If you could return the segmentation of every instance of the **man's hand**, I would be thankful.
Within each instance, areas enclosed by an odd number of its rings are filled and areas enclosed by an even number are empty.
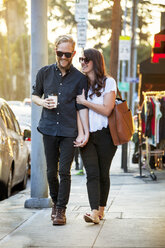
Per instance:
[[[74,147],[78,147],[82,144],[80,143],[83,143],[84,138],[84,134],[80,135],[79,134],[74,142]]]
[[[50,98],[44,98],[46,99],[42,99],[42,106],[45,108],[49,109],[53,109],[54,107],[54,100]]]
[[[32,101],[39,106],[41,106],[48,109],[53,109],[54,107],[54,100],[51,98],[44,98],[46,99],[40,98],[40,97],[36,95],[32,95]]]

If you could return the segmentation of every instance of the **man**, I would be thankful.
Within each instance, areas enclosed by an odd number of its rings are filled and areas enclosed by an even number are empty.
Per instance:
[[[71,37],[67,35],[57,37],[55,45],[56,58],[57,62],[56,64],[46,66],[40,69],[36,77],[36,83],[33,88],[32,101],[36,104],[43,107],[41,118],[37,130],[43,134],[43,138],[47,167],[47,175],[50,193],[53,203],[51,217],[53,221],[53,225],[62,225],[66,224],[65,210],[69,199],[71,179],[70,172],[71,166],[74,156],[74,146],[73,142],[78,140],[84,146],[87,142],[89,137],[88,116],[88,110],[82,105],[76,104],[76,96],[81,94],[82,90],[87,88],[87,80],[85,76],[72,65],[72,60],[75,55],[75,43]],[[77,126],[77,118],[83,124],[84,133],[77,137],[78,133]],[[57,102],[57,106],[51,95],[55,95],[55,99]],[[60,178],[60,182],[58,178],[58,174]]]

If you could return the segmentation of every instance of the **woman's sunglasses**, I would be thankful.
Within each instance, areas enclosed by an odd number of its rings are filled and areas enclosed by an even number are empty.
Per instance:
[[[90,59],[89,59],[85,57],[86,58],[80,57],[79,58],[79,62],[81,63],[85,62],[83,63],[88,64],[90,61]]]
[[[66,58],[71,58],[71,57],[73,53],[72,51],[72,53],[68,52],[56,51],[56,53],[58,57],[62,57],[64,54]]]

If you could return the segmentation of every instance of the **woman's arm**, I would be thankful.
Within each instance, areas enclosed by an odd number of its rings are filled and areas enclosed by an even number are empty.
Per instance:
[[[85,99],[84,90],[83,90],[82,94],[77,96],[77,103],[81,104],[98,113],[105,116],[109,116],[111,113],[113,109],[115,104],[115,100],[116,96],[115,91],[111,91],[111,92],[105,94],[104,97],[103,104],[97,104],[90,102],[89,101]]]
[[[81,143],[83,141],[84,137],[84,132],[82,124],[80,119],[79,112],[78,110],[77,112],[77,120],[78,134],[77,139],[76,137],[76,142]]]
[[[78,133],[78,137],[77,137],[75,142],[74,143],[75,145],[73,146],[77,147],[81,147],[85,146],[88,141],[89,137],[89,128],[88,113],[88,109],[82,109],[78,111],[77,112],[77,117]]]

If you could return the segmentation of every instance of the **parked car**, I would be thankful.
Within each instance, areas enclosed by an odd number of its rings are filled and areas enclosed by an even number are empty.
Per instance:
[[[26,106],[30,106],[31,108],[31,98],[25,98],[23,101],[23,105]]]
[[[25,189],[27,181],[28,161],[29,157],[28,159],[29,154],[27,145],[25,142],[26,136],[26,132],[23,136],[18,122],[13,112],[6,101],[0,97],[0,198],[1,200],[10,196],[12,188],[19,183],[20,189]]]
[[[25,141],[28,147],[29,153],[29,166],[28,175],[30,178],[31,161],[31,106],[27,105],[16,106],[15,104],[10,104],[10,107],[15,115],[18,122],[20,126],[23,135],[26,129],[26,137]]]
[[[21,101],[15,100],[11,101],[13,100],[7,102],[9,105],[10,107],[10,105],[15,106],[23,106],[23,102]]]

